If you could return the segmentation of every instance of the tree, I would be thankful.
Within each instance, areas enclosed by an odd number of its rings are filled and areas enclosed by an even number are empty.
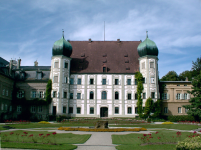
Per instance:
[[[154,103],[152,99],[150,97],[146,100],[144,114],[144,118],[145,118],[149,117],[151,112],[153,111],[153,107]]]
[[[193,76],[192,71],[185,70],[187,71],[183,71],[183,72],[179,74],[179,81],[185,81],[186,79],[187,77],[188,79],[188,81],[192,81],[192,74]]]
[[[192,80],[192,86],[193,84],[192,91],[188,91],[188,94],[189,92],[192,96],[193,95],[193,97],[191,97],[189,101],[192,104],[188,105],[184,105],[183,107],[187,109],[188,109],[187,114],[188,114],[195,117],[196,120],[200,121],[201,119],[201,71],[200,74]]]
[[[161,78],[161,81],[178,81],[179,80],[178,75],[175,71],[169,71],[166,75]]]
[[[191,72],[192,70],[192,76],[194,77],[198,75],[199,75],[199,74],[201,70],[201,56],[199,59],[199,56],[195,62],[193,60],[192,63],[192,67]]]
[[[51,95],[52,85],[52,81],[50,80],[49,79],[46,87],[46,94],[45,98],[48,104],[50,104],[52,100]]]

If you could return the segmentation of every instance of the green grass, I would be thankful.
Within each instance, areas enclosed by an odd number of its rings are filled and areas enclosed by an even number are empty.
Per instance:
[[[148,129],[149,128],[162,128],[171,129],[186,130],[193,130],[201,127],[197,125],[193,125],[179,124],[171,124],[167,125],[157,124],[143,125],[145,124],[140,124],[138,125],[108,125],[111,127],[143,127]]]
[[[112,138],[113,144],[116,144],[120,146],[115,147],[117,148],[115,149],[122,150],[131,150],[135,149],[146,150],[160,150],[164,149],[166,150],[170,150],[174,149],[176,145],[175,144],[171,144],[153,145],[149,145],[141,146],[140,144],[142,143],[141,138],[142,136],[143,138],[143,134],[129,134],[125,135],[112,135]],[[169,131],[165,130],[161,131],[161,129],[158,134],[152,133],[152,137],[154,137],[150,139],[150,142],[154,143],[159,142],[177,142],[177,141],[185,139],[187,136],[188,135],[192,134],[193,133],[183,132],[181,134],[181,138],[177,137],[176,132],[174,131]],[[160,140],[156,137],[161,137],[161,139]],[[146,139],[145,141],[147,141]],[[122,144],[120,145],[118,144]]]
[[[52,132],[40,131],[25,131],[20,130],[12,132],[15,134],[10,135],[11,132],[3,132],[1,133],[2,143],[1,143],[2,148],[27,148],[46,149],[74,149],[77,147],[74,145],[71,144],[79,144],[84,143],[89,139],[91,135],[90,134],[82,135],[75,134],[69,133],[62,133],[54,135],[53,136]],[[22,132],[26,132],[28,133],[27,136],[23,136],[26,135]],[[33,134],[33,139],[30,137],[28,136],[32,134]],[[44,135],[41,137],[38,135],[42,133]],[[48,134],[50,134],[50,136],[44,137],[42,137]],[[56,143],[58,145],[52,145],[48,143],[52,143],[52,144]],[[35,142],[35,144],[33,140],[34,138]],[[19,134],[19,136],[15,135],[18,134]],[[4,135],[6,134],[7,136]]]

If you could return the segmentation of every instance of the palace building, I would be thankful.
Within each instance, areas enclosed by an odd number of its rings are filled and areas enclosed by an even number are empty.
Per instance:
[[[52,48],[51,66],[39,66],[37,61],[34,62],[34,66],[21,66],[21,59],[8,61],[7,61],[0,57],[0,104],[1,106],[0,113],[13,110],[11,101],[13,87],[14,83],[18,89],[17,95],[18,99],[25,97],[28,101],[36,98],[45,99],[46,84],[50,78],[52,81],[52,103],[48,106],[30,106],[30,111],[37,117],[43,119],[45,118],[47,114],[56,115],[63,115],[75,117],[134,117],[138,116],[137,109],[137,81],[135,78],[135,72],[140,71],[145,79],[143,83],[144,89],[142,95],[144,107],[147,98],[151,98],[156,101],[162,97],[163,101],[163,111],[164,115],[185,115],[187,111],[181,106],[188,103],[190,96],[187,92],[187,90],[191,90],[191,81],[162,81],[166,85],[164,93],[159,93],[158,74],[158,56],[159,52],[155,42],[149,39],[147,34],[145,41],[120,41],[120,38],[115,41],[93,41],[90,39],[87,41],[68,41],[64,39],[64,33],[60,40],[56,41]],[[20,114],[23,109],[21,105],[17,106],[15,115]]]

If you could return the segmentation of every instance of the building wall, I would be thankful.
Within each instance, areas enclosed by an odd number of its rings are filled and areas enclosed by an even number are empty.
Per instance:
[[[187,111],[183,106],[183,105],[187,105],[189,104],[190,94],[187,93],[187,91],[191,91],[192,86],[190,81],[175,81],[171,82],[165,81],[163,83],[166,85],[164,90],[163,97],[163,114],[166,115],[187,115]],[[187,97],[186,95],[186,97],[181,96],[181,94],[187,94]],[[164,97],[164,94],[167,94],[167,98]],[[168,111],[165,111],[166,108],[164,107],[167,107]],[[180,94],[180,96],[178,99],[178,95],[176,94]],[[181,108],[181,112],[180,110],[177,110]]]

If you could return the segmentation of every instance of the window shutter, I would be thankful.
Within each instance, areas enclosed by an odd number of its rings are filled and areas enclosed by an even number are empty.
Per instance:
[[[144,82],[146,83],[146,78],[144,78]]]
[[[109,85],[109,78],[107,81],[107,85]]]
[[[113,79],[113,86],[115,83],[115,79]]]
[[[167,93],[167,98],[169,101],[170,97],[170,94]]]
[[[66,83],[66,77],[64,77],[64,83]]]
[[[51,92],[51,98],[53,98],[53,89]]]
[[[58,99],[60,94],[60,93],[58,91],[57,96]]]
[[[36,91],[36,98],[39,98],[39,91]]]
[[[157,93],[155,91],[155,97],[157,100]]]
[[[187,99],[190,99],[190,94],[187,94]]]
[[[176,95],[176,101],[177,99],[177,93]]]
[[[32,90],[30,93],[30,98],[32,98]]]
[[[121,80],[119,80],[119,85],[121,85]]]
[[[141,97],[143,100],[143,93],[141,93]]]
[[[43,90],[43,98],[45,98],[45,92]]]
[[[84,94],[82,94],[82,99],[84,99]]]

